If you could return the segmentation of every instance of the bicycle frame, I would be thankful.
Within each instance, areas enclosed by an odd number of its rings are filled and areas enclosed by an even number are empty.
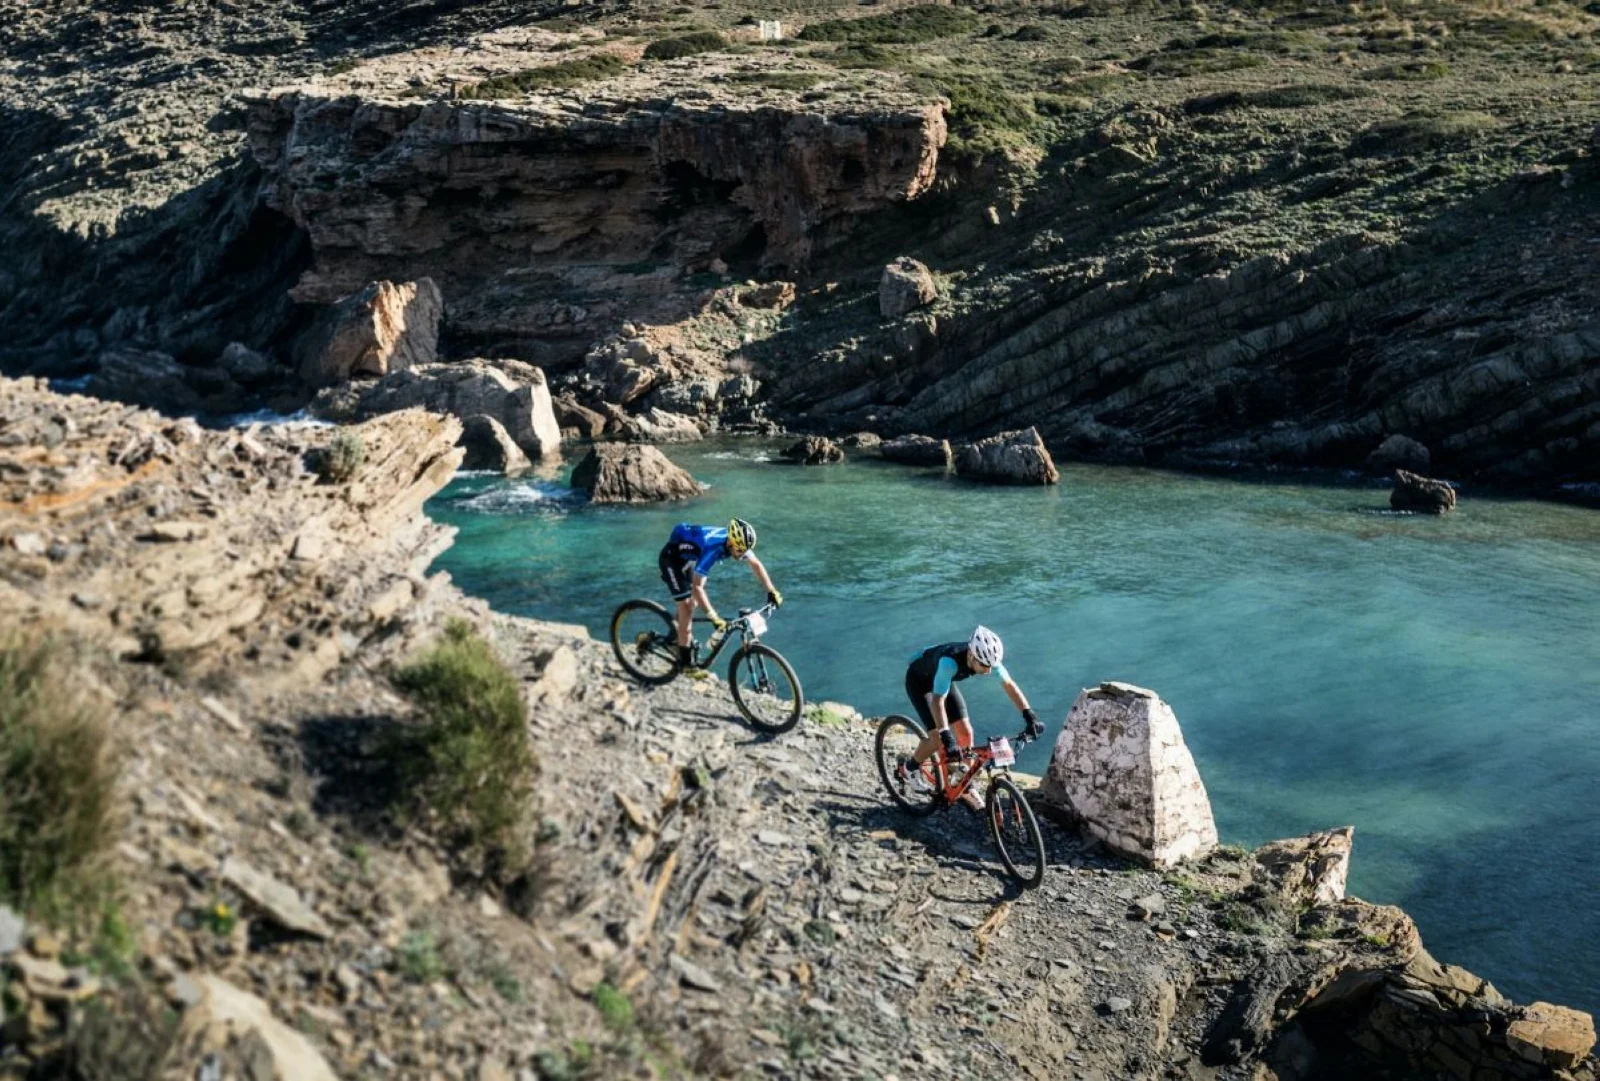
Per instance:
[[[749,626],[749,615],[756,614],[766,618],[777,608],[773,604],[768,604],[756,610],[743,612],[735,619],[727,622],[728,631],[715,641],[710,650],[698,663],[697,667],[708,670],[714,663],[724,648],[734,637],[736,628],[741,644],[741,648],[759,640],[759,636],[752,633]],[[696,616],[693,622],[702,623],[711,623],[708,617]]]
[[[997,769],[1004,773],[1010,773],[1011,766],[993,766],[993,754],[986,743],[981,747],[975,746],[964,755],[961,761],[969,766],[958,782],[946,782],[940,792],[946,803],[954,803],[962,797],[981,772],[987,775]],[[944,769],[944,777],[949,777],[952,763],[945,749],[941,746],[936,753]],[[1018,752],[1032,741],[1025,732],[1008,738]]]

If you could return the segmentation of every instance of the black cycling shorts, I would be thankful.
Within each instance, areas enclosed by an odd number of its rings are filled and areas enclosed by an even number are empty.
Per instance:
[[[692,590],[694,559],[686,560],[676,545],[669,544],[662,549],[658,558],[658,564],[661,578],[666,584],[674,601],[682,601],[690,598]]]
[[[918,678],[914,671],[908,670],[905,682],[906,692],[926,731],[932,733],[936,727],[928,696],[933,692],[932,680]],[[953,682],[945,698],[945,711],[947,719],[952,723],[958,720],[967,720],[969,716],[964,700],[957,686]]]

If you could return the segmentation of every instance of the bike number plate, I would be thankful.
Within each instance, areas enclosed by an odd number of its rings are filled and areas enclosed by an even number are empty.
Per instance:
[[[747,624],[751,634],[758,637],[766,631],[767,627],[766,620],[758,613],[750,613],[747,617]]]
[[[1016,753],[1009,743],[1009,739],[1001,738],[990,740],[990,749],[992,756],[992,762],[997,766],[1009,766],[1014,764],[1016,760]]]

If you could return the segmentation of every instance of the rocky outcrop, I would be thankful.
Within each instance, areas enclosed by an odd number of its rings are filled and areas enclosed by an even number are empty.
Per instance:
[[[0,429],[11,439],[0,451],[0,537],[37,539],[39,554],[23,557],[31,572],[0,580],[0,608],[32,626],[63,628],[107,642],[117,655],[160,660],[210,648],[220,664],[237,649],[305,675],[323,672],[387,624],[402,593],[408,604],[427,566],[452,535],[421,515],[422,504],[449,481],[461,458],[456,420],[412,411],[394,414],[340,433],[327,428],[204,430],[195,424],[97,401],[53,395],[32,380],[0,381]],[[360,446],[359,464],[346,482],[315,484],[306,463],[338,437]],[[50,447],[41,460],[27,448],[38,438]]]
[[[844,451],[830,439],[816,436],[808,436],[789,446],[783,451],[782,458],[786,461],[803,465],[816,465],[837,463],[845,460]]]
[[[340,384],[354,376],[382,376],[433,363],[437,358],[438,332],[444,304],[439,290],[431,278],[423,278],[398,284],[387,281],[375,281],[354,294],[339,300],[298,348],[300,377],[313,388]]]
[[[647,445],[603,443],[593,447],[574,469],[571,480],[573,486],[589,493],[591,501],[599,503],[631,503],[681,500],[698,495],[703,488],[686,471],[673,463],[657,448]]]
[[[1218,839],[1209,799],[1171,708],[1152,691],[1113,681],[1079,694],[1057,739],[1040,791],[1043,798],[1066,812],[1087,831],[1121,854],[1161,867],[1204,855],[1217,846]]]
[[[904,255],[885,267],[879,283],[879,311],[885,318],[896,319],[935,300],[938,294],[937,285],[927,265]]]
[[[423,365],[385,377],[375,383],[325,391],[312,405],[312,411],[331,419],[365,419],[402,410],[418,408],[462,418],[484,415],[500,423],[517,446],[534,462],[559,458],[561,433],[555,418],[552,398],[542,370],[515,360],[491,361],[477,358],[453,363]]]
[[[1391,434],[1367,457],[1364,464],[1367,469],[1386,474],[1398,468],[1420,473],[1429,467],[1431,455],[1427,447],[1415,440],[1401,434]]]
[[[572,305],[550,300],[567,268],[622,267],[662,258],[683,267],[705,267],[716,259],[798,268],[851,233],[858,217],[920,195],[930,188],[946,132],[942,107],[890,76],[866,94],[834,79],[806,95],[724,92],[700,62],[694,95],[681,94],[683,73],[672,65],[649,65],[585,88],[581,120],[573,115],[566,92],[535,92],[495,101],[450,97],[449,82],[481,79],[484,67],[504,71],[571,59],[578,54],[499,51],[453,58],[423,100],[368,92],[334,80],[257,94],[248,103],[251,149],[264,174],[263,198],[306,230],[314,264],[295,290],[301,300],[328,303],[371,280],[433,275],[452,299],[451,327],[471,340],[500,341],[508,324],[524,335],[570,338],[576,332]],[[607,304],[591,269],[583,269],[591,297],[584,320]],[[555,275],[548,290],[531,290],[529,273]],[[626,288],[649,290],[647,280]]]
[[[882,443],[878,450],[884,459],[910,465],[949,468],[954,457],[949,441],[922,435],[903,435]]]
[[[1024,430],[1003,433],[957,447],[953,457],[956,474],[969,479],[1008,484],[1051,485],[1058,483],[1060,478],[1049,452],[1035,427]]]
[[[1390,497],[1391,508],[1395,510],[1440,515],[1454,510],[1457,500],[1456,491],[1446,482],[1418,475],[1398,468],[1394,473],[1394,485]]]
[[[482,414],[475,414],[464,419],[459,444],[465,452],[461,467],[470,470],[485,470],[503,474],[513,474],[527,469],[532,464],[498,419]]]
[[[1314,833],[1304,837],[1271,842],[1255,850],[1254,882],[1263,894],[1273,896],[1283,908],[1291,911],[1312,906],[1333,904],[1345,898],[1353,838],[1353,827],[1342,828]]]

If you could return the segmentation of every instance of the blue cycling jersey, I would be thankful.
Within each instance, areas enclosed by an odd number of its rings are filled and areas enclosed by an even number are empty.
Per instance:
[[[680,523],[674,528],[668,542],[687,565],[692,563],[694,572],[702,577],[708,576],[715,563],[730,554],[727,548],[727,529],[723,527],[695,525],[691,523]]]

